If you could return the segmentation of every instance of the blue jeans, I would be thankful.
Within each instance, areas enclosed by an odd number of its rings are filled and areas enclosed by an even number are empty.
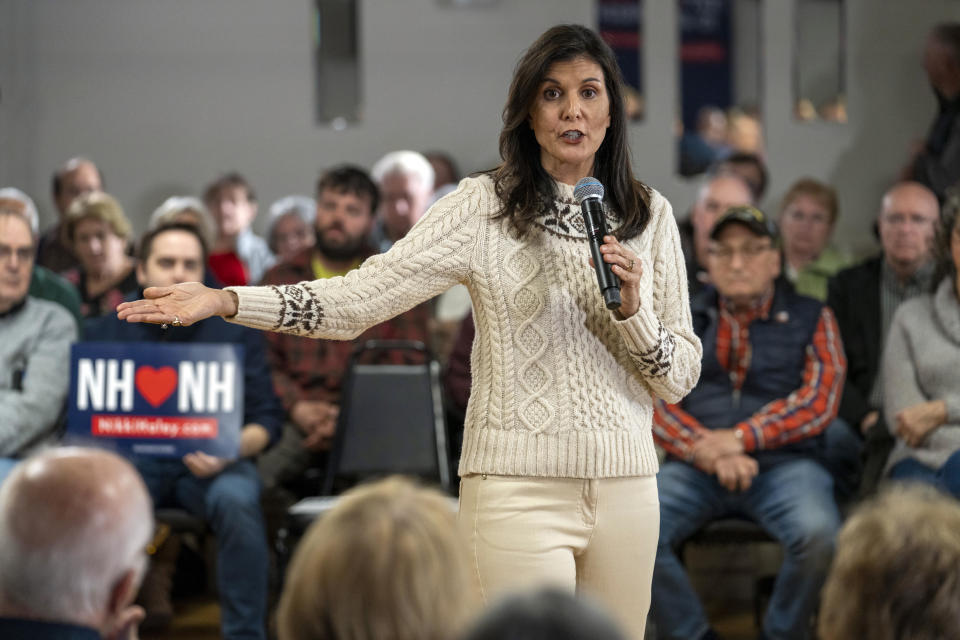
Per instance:
[[[217,561],[217,583],[220,596],[222,636],[226,639],[266,639],[265,625],[266,621],[269,554],[260,502],[260,481],[254,464],[247,460],[236,461],[213,478],[198,479],[178,460],[137,458],[134,462],[144,479],[156,507],[179,507],[206,521],[215,534],[218,546]]]
[[[913,459],[909,458],[900,461],[891,468],[889,475],[892,480],[901,481],[915,481],[930,484],[960,500],[960,450],[953,453],[939,469],[928,467]]]
[[[823,462],[834,478],[836,499],[844,504],[854,496],[858,488],[863,470],[862,454],[863,448],[863,439],[856,430],[841,418],[837,418],[828,425],[823,434],[824,442]]]
[[[833,494],[833,479],[826,469],[812,459],[798,458],[777,465],[759,474],[746,492],[729,492],[715,478],[683,462],[666,462],[657,476],[661,506],[661,528],[653,580],[652,611],[660,638],[691,640],[701,637],[709,628],[707,617],[676,552],[677,546],[708,522],[726,516],[741,516],[757,522],[783,546],[784,557],[763,624],[764,635],[771,640],[803,639],[807,637],[812,615],[833,554],[835,537],[840,525],[840,518]]]

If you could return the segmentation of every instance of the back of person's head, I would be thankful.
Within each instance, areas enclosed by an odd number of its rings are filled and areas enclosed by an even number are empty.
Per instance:
[[[39,218],[37,209],[33,200],[25,192],[13,187],[0,188],[0,209],[23,217],[28,223],[35,239],[39,233]]]
[[[294,555],[278,610],[278,628],[280,640],[449,640],[461,632],[474,611],[475,592],[466,551],[457,531],[453,510],[447,498],[435,490],[422,488],[403,478],[395,477],[357,488],[343,495],[336,507],[310,527]]]
[[[822,640],[846,640],[857,638],[876,640],[960,640],[960,503],[928,486],[894,486],[863,506],[847,521],[838,536],[834,561],[822,593],[818,630]]]
[[[434,170],[427,158],[418,152],[407,150],[389,152],[378,160],[371,169],[371,176],[378,184],[382,184],[385,177],[394,174],[416,177],[419,185],[429,192],[433,190],[435,177]]]
[[[124,459],[105,451],[75,448],[59,448],[45,451],[19,464],[0,487],[0,615],[97,626],[113,613],[113,608],[126,606],[133,598],[146,564],[145,548],[153,532],[152,506],[148,493],[137,471]]]
[[[488,610],[462,638],[462,640],[626,640],[626,636],[605,612],[584,597],[554,588],[548,588],[534,592],[507,596]]]

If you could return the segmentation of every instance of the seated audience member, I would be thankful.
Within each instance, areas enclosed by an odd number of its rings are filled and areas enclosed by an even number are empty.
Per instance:
[[[69,160],[54,172],[52,179],[52,196],[58,215],[58,222],[40,236],[37,263],[57,273],[79,266],[79,262],[72,248],[63,236],[63,223],[69,208],[74,199],[87,193],[101,191],[103,187],[103,179],[96,165],[86,158],[78,157]]]
[[[884,411],[889,429],[897,437],[887,465],[889,476],[895,480],[928,482],[960,499],[960,366],[960,279],[957,274],[960,263],[960,194],[949,196],[944,209],[944,218],[938,231],[935,252],[938,263],[934,278],[934,293],[916,297],[903,303],[894,314],[883,355]]]
[[[0,490],[0,636],[6,640],[126,640],[137,637],[135,628],[143,616],[143,609],[132,605],[146,564],[146,547],[153,529],[152,505],[142,480],[128,462],[111,453],[93,449],[53,448],[23,461]]]
[[[430,151],[423,154],[430,164],[434,171],[434,189],[431,199],[431,203],[437,200],[444,195],[455,190],[461,178],[461,175],[455,161],[448,153],[440,151]]]
[[[76,288],[63,278],[46,268],[34,263],[28,294],[33,297],[58,303],[71,313],[76,321],[78,330],[82,327],[82,318],[80,310],[81,300]],[[32,199],[20,190],[12,187],[0,188],[0,208],[25,218],[28,222],[35,237],[39,236],[39,218],[36,207]]]
[[[116,308],[137,286],[133,258],[127,254],[131,233],[131,226],[120,205],[114,198],[104,192],[94,192],[77,197],[71,205],[63,223],[63,234],[79,261],[79,266],[66,270],[62,275],[76,287],[81,297],[81,314],[87,318],[115,312]]]
[[[68,391],[70,345],[77,337],[77,326],[67,311],[58,304],[28,296],[36,247],[36,238],[30,223],[22,214],[0,206],[0,461],[0,482],[7,475],[18,459],[52,437],[63,410]]]
[[[838,534],[834,561],[823,591],[817,629],[821,640],[960,640],[960,581],[957,569],[960,565],[960,509],[955,501],[928,487],[892,487],[865,504],[852,515]]]
[[[374,248],[384,253],[396,242],[403,238],[416,222],[420,220],[434,201],[435,173],[430,163],[422,154],[412,151],[395,151],[386,154],[372,166],[371,175],[379,188],[382,200],[377,211],[377,219],[370,237]],[[426,304],[432,307],[429,344],[440,362],[444,362],[450,350],[456,329],[471,308],[470,296],[465,286],[455,285]]]
[[[222,630],[224,638],[264,638],[267,592],[268,551],[260,502],[260,483],[252,458],[262,451],[280,428],[282,411],[270,385],[263,337],[260,332],[214,318],[186,327],[129,324],[112,315],[88,322],[87,340],[123,341],[231,343],[244,345],[244,424],[241,431],[240,458],[236,460],[216,458],[202,452],[188,453],[182,460],[140,457],[134,460],[146,483],[157,506],[177,506],[206,521],[216,536],[218,548],[217,578],[222,610]],[[196,226],[187,224],[173,224],[147,233],[142,240],[137,268],[137,279],[142,287],[160,287],[202,279],[207,249]],[[143,296],[141,291],[133,294],[131,299]]]
[[[788,190],[781,205],[779,223],[783,245],[785,276],[796,288],[797,293],[815,298],[822,301],[826,300],[828,279],[849,264],[849,259],[829,244],[838,215],[838,202],[835,190],[828,185],[810,178],[803,178],[794,183]]]
[[[730,173],[712,175],[705,180],[698,191],[697,199],[687,219],[678,224],[680,232],[682,249],[686,260],[686,268],[691,298],[699,293],[709,280],[707,271],[709,239],[710,232],[719,216],[731,207],[750,205],[754,204],[753,194],[747,182],[738,175]]]
[[[738,152],[729,155],[714,165],[710,172],[711,175],[721,175],[727,173],[735,173],[745,180],[751,188],[755,203],[760,203],[765,197],[769,179],[768,171],[762,159],[754,153]]]
[[[764,153],[765,146],[762,123],[758,113],[752,109],[730,108],[727,113],[727,132],[726,141],[733,153],[750,153],[762,157]]]
[[[881,356],[894,312],[903,301],[930,290],[934,267],[931,255],[932,242],[939,217],[939,205],[933,192],[918,183],[905,182],[894,185],[883,197],[877,222],[882,249],[881,254],[860,264],[841,271],[829,281],[827,303],[835,313],[848,363],[848,372],[838,413],[843,421],[865,436],[863,469],[861,473],[860,494],[865,495],[873,492],[893,443],[882,414],[884,385],[879,370]]]
[[[371,233],[373,247],[380,252],[385,252],[397,241],[404,237],[413,225],[425,214],[431,203],[435,178],[433,168],[424,156],[414,151],[394,151],[385,155],[374,164],[371,170],[371,176],[379,188],[382,200],[376,212],[377,218]]]
[[[588,599],[560,590],[547,588],[539,591],[511,595],[505,598],[485,612],[466,634],[462,636],[462,640],[626,640],[626,636],[606,613]]]
[[[148,224],[148,231],[175,223],[189,224],[197,227],[208,246],[215,240],[215,225],[211,214],[200,199],[190,196],[171,196],[152,212]]]
[[[254,233],[250,226],[257,214],[257,198],[250,183],[240,173],[228,173],[206,187],[203,199],[206,206],[213,216],[216,228],[215,239],[209,255],[209,266],[218,280],[227,286],[239,286],[259,283],[265,273],[276,261],[265,241]]]
[[[378,483],[363,485],[343,495],[337,505],[309,528],[293,556],[278,610],[278,633],[280,640],[448,640],[456,638],[474,614],[478,601],[473,574],[465,545],[458,532],[453,508],[446,497],[432,489],[420,488],[408,480],[394,476]]]
[[[713,164],[729,154],[730,150],[727,144],[727,117],[723,110],[714,106],[704,106],[697,113],[695,130],[683,132],[679,144],[679,162],[678,173],[683,176],[695,176],[704,173]]]
[[[710,236],[709,269],[712,283],[691,304],[694,328],[703,343],[702,375],[694,390],[678,405],[657,404],[653,434],[670,456],[658,474],[661,509],[661,528],[653,581],[652,612],[661,638],[686,639],[715,638],[675,548],[709,521],[728,516],[744,516],[762,525],[784,548],[784,558],[763,623],[763,637],[771,639],[804,638],[831,555],[840,518],[834,498],[833,478],[821,462],[821,434],[835,418],[845,369],[844,356],[832,312],[819,301],[796,294],[779,279],[781,259],[772,222],[760,211],[751,207],[734,207],[719,218]]]
[[[288,262],[305,249],[311,248],[315,244],[314,222],[316,215],[316,201],[306,196],[292,195],[278,200],[271,205],[269,212],[270,219],[267,234],[267,240],[270,250],[276,255],[278,262]]]
[[[915,145],[915,152],[903,172],[903,178],[917,181],[931,189],[942,203],[948,189],[960,178],[960,22],[936,24],[927,35],[922,62],[938,104],[938,111],[925,140]]]
[[[322,466],[333,439],[339,408],[342,382],[351,354],[357,345],[371,339],[428,341],[429,311],[422,305],[368,330],[354,341],[319,340],[290,334],[265,333],[274,385],[285,409],[288,421],[279,442],[259,459],[259,469],[265,488],[279,509],[284,510],[296,495],[306,470],[313,466]],[[367,245],[379,196],[377,188],[366,172],[353,166],[343,165],[321,174],[316,186],[315,246],[303,250],[291,261],[278,264],[267,273],[263,281],[264,285],[279,285],[344,275],[356,268],[374,252]]]
[[[200,199],[190,196],[173,196],[166,199],[151,215],[148,225],[148,231],[173,224],[187,224],[197,228],[209,248],[215,237],[213,217]],[[204,285],[218,288],[223,286],[213,273],[207,263],[204,268]]]

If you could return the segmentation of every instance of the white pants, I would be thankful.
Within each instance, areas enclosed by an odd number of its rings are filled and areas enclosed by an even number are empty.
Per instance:
[[[592,480],[471,475],[461,480],[459,524],[468,543],[483,600],[489,602],[508,592],[547,585],[586,592],[608,610],[631,638],[642,640],[650,601],[651,585],[659,531],[659,502],[655,476]]]

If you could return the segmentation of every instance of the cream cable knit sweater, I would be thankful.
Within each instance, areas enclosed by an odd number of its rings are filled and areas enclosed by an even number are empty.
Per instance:
[[[230,321],[262,329],[328,339],[349,339],[458,283],[466,285],[472,297],[476,330],[471,366],[473,375],[460,472],[549,477],[596,478],[655,475],[658,465],[651,432],[653,394],[669,402],[679,401],[697,382],[701,362],[701,344],[692,329],[683,256],[670,204],[658,193],[651,194],[651,219],[645,232],[626,243],[640,257],[642,305],[634,316],[622,322],[603,307],[572,186],[557,183],[558,197],[541,212],[537,227],[521,242],[510,231],[507,219],[494,217],[500,206],[489,177],[464,179],[457,190],[439,200],[400,242],[343,277],[284,286],[231,288],[239,297],[238,313]],[[607,228],[617,228],[612,217]]]

